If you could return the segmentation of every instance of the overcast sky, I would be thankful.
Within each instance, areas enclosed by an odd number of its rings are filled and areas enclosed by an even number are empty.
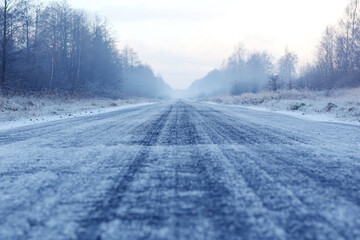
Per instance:
[[[85,9],[108,19],[116,33],[116,39],[120,46],[129,45],[137,51],[142,61],[151,65],[154,71],[161,74],[166,82],[176,89],[183,89],[188,87],[193,81],[202,77],[214,68],[218,68],[227,57],[232,53],[234,46],[241,42],[249,49],[266,49],[277,57],[283,53],[286,46],[298,54],[302,62],[311,61],[322,33],[328,24],[335,24],[341,16],[348,2],[347,0],[99,0],[67,0],[73,7]]]

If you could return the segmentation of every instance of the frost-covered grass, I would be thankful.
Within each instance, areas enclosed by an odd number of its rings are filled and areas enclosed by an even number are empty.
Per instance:
[[[141,103],[157,101],[153,99],[144,99],[140,98],[128,99],[120,99],[114,100],[110,99],[90,98],[81,98],[72,96],[46,95],[38,96],[34,95],[5,97],[0,95],[0,124],[4,125],[15,122],[32,123],[61,119],[71,117],[96,114],[106,112],[110,110],[115,110],[120,107]]]
[[[248,93],[237,96],[233,96],[225,95],[202,99],[202,100],[224,104],[231,104],[249,107],[256,107],[276,111],[287,111],[304,115],[321,115],[340,120],[355,122],[360,122],[360,88],[355,88],[351,89],[341,89],[328,91],[290,90],[284,90],[277,92]]]

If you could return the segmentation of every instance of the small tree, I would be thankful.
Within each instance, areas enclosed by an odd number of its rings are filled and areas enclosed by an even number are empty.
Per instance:
[[[280,80],[281,81],[287,84],[288,84],[288,88],[291,90],[293,87],[293,82],[295,78],[296,72],[296,65],[298,62],[298,58],[296,54],[288,51],[286,47],[284,56],[280,58],[278,65],[279,65],[279,73],[278,73]]]
[[[321,78],[319,80],[320,83],[322,88],[331,88],[334,84],[333,80],[335,75],[335,32],[334,28],[330,27],[327,27],[325,31],[319,46],[318,48],[317,57],[317,63],[319,70],[321,74]]]
[[[275,92],[279,90],[280,86],[280,84],[279,75],[277,75],[273,74],[269,76],[269,87],[270,91],[271,91]]]

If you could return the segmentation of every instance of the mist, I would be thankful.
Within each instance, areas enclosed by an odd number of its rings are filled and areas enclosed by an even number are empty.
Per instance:
[[[119,48],[110,24],[105,19],[74,8],[66,1],[50,1],[8,0],[3,2],[0,11],[1,16],[0,20],[1,42],[0,56],[1,60],[0,77],[0,88],[2,93],[9,94],[43,93],[52,94],[69,94],[90,97],[108,97],[112,98],[131,97],[167,98],[171,90],[160,76],[156,76],[149,65],[143,64],[135,51],[130,47]]]
[[[290,90],[294,89],[303,90],[324,90],[328,91],[336,89],[347,88],[355,88],[360,86],[360,63],[359,59],[360,53],[360,13],[358,1],[349,1],[348,5],[344,11],[343,16],[339,19],[337,24],[328,26],[324,29],[321,39],[316,46],[317,51],[313,58],[315,60],[303,65],[296,52],[289,50],[285,45],[283,55],[278,58],[274,57],[268,50],[250,50],[241,44],[235,47],[231,56],[218,68],[210,72],[204,77],[194,82],[182,96],[190,97],[194,98],[199,97],[206,97],[220,95],[240,95],[244,93],[257,93],[267,91],[276,92],[280,90]]]
[[[360,26],[359,8],[357,1],[350,1],[338,23],[327,27],[324,31],[321,39],[315,47],[317,50],[313,57],[314,61],[307,64],[290,48],[284,46],[282,55],[277,57],[270,49],[254,48],[240,43],[234,48],[233,52],[219,67],[209,71],[204,77],[193,82],[187,90],[173,90],[159,72],[155,73],[149,64],[145,64],[133,48],[126,45],[121,47],[110,23],[102,17],[74,8],[66,1],[51,1],[10,0],[4,2],[1,8],[0,29],[2,33],[0,37],[1,43],[0,51],[1,63],[0,74],[1,78],[0,87],[4,93],[26,93],[30,92],[67,93],[82,96],[98,96],[116,98],[120,97],[181,98],[212,96],[224,94],[233,95],[240,95],[244,93],[256,93],[264,91],[277,91],[283,89],[328,89],[359,86]],[[170,63],[179,69],[179,63],[174,60]],[[197,59],[203,59],[199,55]]]

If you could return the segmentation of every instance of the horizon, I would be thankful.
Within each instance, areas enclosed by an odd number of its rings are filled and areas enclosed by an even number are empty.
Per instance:
[[[162,76],[165,82],[175,90],[185,90],[195,81],[202,78],[211,71],[220,67],[223,62],[231,55],[235,46],[241,42],[249,49],[267,51],[276,58],[280,57],[286,48],[298,54],[301,65],[312,61],[319,41],[327,25],[334,25],[342,15],[348,1],[330,1],[320,0],[315,3],[309,0],[299,1],[276,0],[269,2],[265,0],[247,1],[240,1],[228,0],[221,2],[200,0],[194,4],[191,0],[169,2],[161,0],[145,1],[146,0],[120,1],[105,0],[100,2],[93,0],[68,0],[69,4],[75,8],[82,9],[106,18],[115,33],[115,38],[120,48],[128,45],[136,51],[143,62],[150,65],[154,71]],[[326,12],[320,11],[326,3]]]

